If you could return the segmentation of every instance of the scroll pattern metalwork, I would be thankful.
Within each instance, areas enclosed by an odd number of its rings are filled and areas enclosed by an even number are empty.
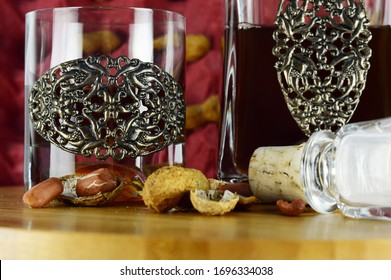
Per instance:
[[[105,159],[109,157],[120,160],[126,156],[131,157],[144,156],[161,150],[183,136],[185,123],[185,106],[184,95],[180,86],[173,77],[153,63],[148,63],[122,56],[115,58],[103,55],[98,57],[91,56],[85,59],[77,59],[63,63],[51,69],[39,78],[33,86],[28,98],[28,106],[33,128],[46,140],[66,151],[88,157],[94,155],[99,159]]]
[[[369,59],[372,54],[368,44],[372,37],[371,33],[368,27],[369,23],[362,0],[281,0],[276,20],[277,28],[273,35],[276,42],[273,53],[278,59],[276,66],[278,79],[291,114],[304,133],[308,136],[315,131],[326,129],[335,131],[349,121],[357,106],[361,95],[366,83],[367,73],[370,67]]]

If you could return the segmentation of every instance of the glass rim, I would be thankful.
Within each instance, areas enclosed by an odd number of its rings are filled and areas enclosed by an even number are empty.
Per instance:
[[[137,11],[142,11],[169,15],[172,15],[179,19],[183,21],[185,21],[185,16],[178,12],[163,9],[153,8],[142,7],[124,6],[71,6],[67,7],[54,7],[32,10],[26,13],[26,17],[33,14],[38,14],[43,13],[52,12],[56,10],[60,11],[61,10],[110,10]]]

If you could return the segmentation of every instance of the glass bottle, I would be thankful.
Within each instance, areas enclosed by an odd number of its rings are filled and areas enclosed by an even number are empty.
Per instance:
[[[297,3],[298,9],[305,3],[311,6],[313,2],[324,3],[339,3],[346,6],[356,1],[334,1],[242,0],[225,0],[225,38],[223,83],[222,87],[220,135],[217,178],[227,181],[246,181],[248,177],[248,164],[253,151],[257,148],[263,146],[276,146],[295,145],[308,139],[291,116],[281,90],[275,67],[276,59],[273,55],[272,51],[276,44],[272,34],[276,28],[275,21],[280,3]],[[351,123],[387,117],[391,116],[391,54],[389,50],[391,45],[390,10],[390,0],[364,0],[367,16],[370,21],[370,29],[373,37],[369,43],[372,53],[366,84],[357,107],[350,121]],[[345,109],[340,105],[341,110]]]
[[[314,210],[321,213],[330,213],[338,208],[345,216],[356,218],[366,218],[391,220],[391,117],[376,120],[349,124],[344,126],[335,134],[328,131],[315,132],[304,147],[301,159],[301,181],[307,201]]]
[[[260,147],[254,151],[249,164],[249,181],[252,193],[264,202],[274,202],[279,199],[290,201],[299,199],[303,200],[319,213],[331,213],[338,209],[346,216],[354,218],[366,218],[391,220],[391,117],[371,121],[352,123],[344,126],[336,133],[326,130],[319,131],[312,134],[307,142],[297,145]]]

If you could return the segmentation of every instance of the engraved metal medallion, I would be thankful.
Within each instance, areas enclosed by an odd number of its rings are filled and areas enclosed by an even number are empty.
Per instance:
[[[88,157],[94,155],[99,159],[105,159],[109,157],[120,160],[127,156],[132,158],[148,155],[161,150],[183,136],[185,124],[185,104],[183,91],[173,77],[156,65],[123,56],[116,58],[103,55],[97,57],[92,56],[82,59],[71,60],[54,67],[40,77],[34,84],[28,98],[28,108],[33,127],[44,139],[66,151]]]
[[[276,65],[278,79],[290,112],[293,117],[304,133],[308,136],[319,130],[328,129],[335,131],[348,122],[357,107],[359,100],[366,83],[367,73],[370,67],[369,59],[372,54],[368,44],[372,37],[371,33],[368,27],[369,23],[362,0],[281,0],[276,20],[277,28],[273,35],[276,45],[273,50],[273,54],[278,58]]]

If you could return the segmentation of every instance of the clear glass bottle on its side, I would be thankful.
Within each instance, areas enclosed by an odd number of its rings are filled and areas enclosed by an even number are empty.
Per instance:
[[[391,221],[391,118],[350,124],[343,127],[335,134],[325,131],[314,133],[310,138],[304,148],[301,160],[301,181],[308,202],[313,209],[321,213],[329,213],[338,208],[346,216],[357,218],[387,219]]]
[[[316,211],[320,213],[331,213],[338,209],[346,216],[356,218],[365,218],[391,220],[391,117],[377,120],[349,124],[344,126],[335,134],[329,131],[321,131],[313,133],[307,142],[299,146],[261,147],[255,150],[251,159],[249,167],[249,182],[254,195],[262,200],[267,201],[282,199],[289,201],[300,199],[304,200]]]

